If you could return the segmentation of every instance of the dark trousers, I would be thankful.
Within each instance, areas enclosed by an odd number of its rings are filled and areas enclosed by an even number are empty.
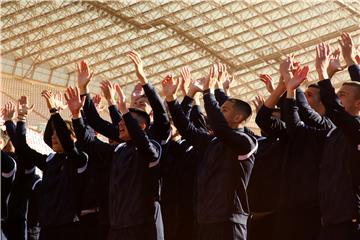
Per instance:
[[[90,213],[83,216],[80,216],[79,229],[79,239],[93,240],[100,239],[107,239],[105,238],[98,238],[98,212],[94,213]]]
[[[326,226],[322,226],[320,231],[320,235],[319,239],[322,240],[359,240],[360,238],[360,227],[359,223],[355,223],[350,221],[344,223]]]
[[[278,211],[275,218],[273,234],[273,239],[280,240],[318,240],[321,224],[320,212],[318,208],[310,208],[308,209],[303,209],[295,211]]]
[[[147,224],[143,224],[126,228],[120,229],[109,228],[108,240],[157,240],[157,236],[155,223],[145,223]]]
[[[273,228],[275,217],[275,212],[270,213],[270,212],[266,214],[264,214],[256,213],[252,214],[248,221],[247,232],[247,240],[275,240],[269,233],[273,233]]]
[[[3,231],[6,237],[10,240],[14,239],[17,240],[22,240],[26,239],[27,230],[26,229],[26,220],[24,219],[22,220],[8,220],[4,221],[2,225]]]
[[[108,239],[108,235],[110,227],[108,224],[104,224],[100,223],[98,226],[98,230],[97,237],[98,235],[97,239],[100,240],[104,240]]]
[[[199,240],[246,240],[246,236],[247,234],[246,230],[246,226],[247,225],[243,224],[228,222],[222,222],[222,223],[200,224],[199,223],[197,227],[198,231],[197,238]]]
[[[58,226],[49,226],[41,227],[39,240],[77,240],[79,239],[78,230],[78,224],[77,222],[75,223],[70,223]]]

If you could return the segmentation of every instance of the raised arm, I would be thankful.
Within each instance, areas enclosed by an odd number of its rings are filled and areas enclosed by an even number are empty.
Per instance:
[[[128,53],[128,57],[131,59],[135,66],[137,76],[143,88],[152,109],[154,119],[152,129],[155,138],[163,144],[167,143],[171,135],[170,120],[168,116],[162,99],[157,92],[153,86],[149,83],[144,71],[143,66],[143,62],[140,56],[137,52],[133,51]]]
[[[220,106],[226,101],[229,99],[228,95],[228,91],[230,87],[232,80],[229,75],[226,68],[226,65],[223,64],[219,62],[217,65],[218,74],[217,78],[218,77],[217,81],[215,85],[215,97],[218,102]]]
[[[119,85],[117,84],[113,84],[109,81],[102,81],[101,84],[101,89],[106,100],[108,104],[108,108],[112,123],[112,124],[117,125],[118,125],[122,118],[121,114],[117,107],[115,99],[116,90],[115,89],[115,85]]]
[[[11,141],[15,148],[16,148],[16,126],[13,121],[15,115],[16,107],[14,103],[13,102],[9,102],[5,104],[3,111],[3,116],[5,123],[6,130],[9,136]]]
[[[93,73],[91,73],[87,63],[85,61],[81,61],[77,66],[78,74],[78,86],[82,97],[85,97],[85,102],[83,108],[87,122],[93,129],[106,137],[111,139],[115,141],[120,141],[118,138],[118,126],[111,123],[101,118],[90,96],[89,92],[88,85],[92,78]]]
[[[332,122],[327,118],[322,116],[313,109],[309,105],[304,93],[300,88],[296,88],[296,101],[298,108],[298,112],[301,118],[304,122],[306,125],[318,128],[319,129],[331,129],[333,126]]]
[[[160,144],[153,140],[149,139],[145,131],[147,123],[140,123],[135,119],[134,119],[126,105],[126,98],[121,88],[118,89],[119,101],[118,103],[120,111],[124,114],[123,117],[126,127],[132,140],[136,146],[138,151],[142,154],[142,159],[146,160],[145,164],[149,164],[150,168],[158,164],[161,157],[161,148]]]
[[[204,147],[210,142],[213,137],[203,130],[196,128],[185,115],[181,108],[180,104],[176,100],[176,94],[178,87],[178,81],[171,78],[167,78],[162,81],[162,86],[164,95],[166,96],[166,100],[169,107],[170,112],[175,125],[179,132],[182,137],[186,138],[189,143],[196,146],[200,147]]]
[[[72,160],[74,160],[76,165],[78,169],[85,169],[87,164],[88,158],[86,154],[77,150],[74,141],[71,137],[71,133],[66,124],[64,120],[63,120],[55,106],[54,99],[54,95],[49,91],[46,90],[42,92],[42,95],[45,99],[49,110],[51,115],[50,119],[57,134],[60,143],[65,153],[69,155]],[[68,91],[76,92],[79,96],[79,89],[77,88],[74,89],[70,87]]]
[[[299,68],[294,71],[293,77],[289,79],[285,78],[285,82],[287,93],[286,99],[284,101],[284,117],[283,117],[286,123],[288,133],[293,137],[296,137],[299,131],[306,133],[317,133],[313,135],[315,136],[321,135],[321,139],[323,139],[324,135],[329,129],[320,128],[312,127],[307,125],[302,121],[300,119],[298,112],[298,107],[296,106],[295,93],[297,88],[306,80],[309,70],[309,66],[304,66],[303,68]]]
[[[97,149],[105,157],[101,159],[107,159],[111,160],[112,158],[113,147],[108,144],[104,143],[97,139],[93,133],[85,124],[81,115],[80,111],[84,103],[84,98],[80,99],[79,93],[76,89],[75,91],[68,90],[66,95],[65,93],[65,98],[68,104],[70,111],[72,115],[72,120],[74,129],[77,139],[78,144],[84,149],[90,148]]]
[[[230,127],[223,114],[220,110],[219,104],[218,104],[213,93],[217,79],[217,73],[213,64],[210,69],[210,73],[208,79],[204,83],[204,98],[205,108],[208,118],[208,122],[209,122],[216,137],[217,137],[233,150],[233,151],[241,156],[246,156],[250,155],[256,151],[257,147],[257,142],[246,134],[245,133],[236,131]]]
[[[341,39],[339,39],[339,43],[341,47],[343,57],[348,67],[348,69],[352,81],[360,81],[360,65],[359,67],[360,62],[358,62],[356,58],[358,57],[355,45],[349,33],[344,33],[341,35]]]
[[[31,161],[30,165],[34,164],[41,170],[45,170],[47,156],[39,153],[29,147],[26,141],[26,129],[25,125],[28,114],[32,111],[33,107],[29,107],[27,98],[26,96],[22,96],[19,101],[18,106],[18,110],[16,134],[17,147],[16,150],[20,155],[25,156],[26,156],[26,160]]]

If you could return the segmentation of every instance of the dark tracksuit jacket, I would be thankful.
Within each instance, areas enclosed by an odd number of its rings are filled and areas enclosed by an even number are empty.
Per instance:
[[[8,204],[8,215],[6,221],[3,226],[5,235],[10,239],[26,239],[26,223],[28,207],[28,203],[34,183],[40,178],[35,172],[35,167],[30,161],[26,160],[27,156],[23,156],[19,154],[10,154],[15,160],[17,164],[17,169],[11,193],[10,194]],[[6,121],[5,123],[8,134],[16,150],[17,145],[16,140],[16,128],[15,124],[11,121]]]
[[[152,85],[149,83],[143,86],[144,91],[148,99],[153,111],[154,120],[147,130],[147,132],[150,137],[163,145],[165,145],[169,140],[171,135],[169,119],[164,105],[162,100]],[[118,142],[122,142],[119,138],[119,133],[117,125],[109,122],[102,119],[97,112],[96,108],[91,99],[87,93],[84,107],[84,111],[88,124],[97,132],[105,136],[106,137]],[[118,119],[116,120],[120,122],[118,110],[114,107],[110,109],[110,114],[113,120]]]
[[[319,193],[322,221],[323,225],[332,225],[350,221],[353,219],[359,219],[360,205],[360,194],[359,190],[360,180],[360,166],[359,162],[360,156],[360,116],[354,117],[347,113],[340,103],[337,97],[329,79],[319,82],[321,98],[325,106],[327,115],[332,121],[335,124],[336,128],[327,134],[324,147],[324,151],[321,162],[321,167],[319,183]]]
[[[109,235],[109,240],[120,236],[123,239],[128,239],[126,228],[136,227],[145,224],[149,225],[154,224],[154,209],[155,195],[153,187],[157,180],[156,174],[156,170],[161,154],[161,146],[155,140],[149,140],[145,132],[140,129],[136,120],[128,113],[122,116],[132,139],[132,141],[121,143],[117,146],[112,146],[103,142],[95,141],[94,137],[89,134],[83,122],[82,118],[73,120],[75,131],[78,138],[82,145],[96,148],[104,157],[107,161],[111,161],[109,188],[109,216],[111,229]],[[156,239],[156,233],[146,236],[146,239]],[[141,231],[141,226],[140,228],[134,231]]]
[[[160,164],[161,172],[161,178],[162,182],[161,187],[161,204],[163,217],[165,238],[170,240],[175,239],[192,239],[195,235],[194,225],[195,221],[193,204],[194,196],[194,186],[196,167],[196,160],[201,155],[184,139],[176,141],[170,140],[169,144],[166,150],[166,154]],[[181,103],[181,107],[186,117],[193,123],[195,127],[206,129],[206,123],[205,118],[198,105],[193,105],[193,99],[187,96],[186,95]]]
[[[215,136],[210,135],[205,131],[194,127],[185,116],[176,101],[169,102],[169,108],[174,121],[175,125],[183,137],[187,139],[191,144],[203,151],[204,155],[203,159],[198,159],[196,182],[196,207],[197,223],[202,224],[213,223],[230,222],[246,224],[247,218],[249,211],[247,201],[246,187],[248,182],[253,162],[253,154],[257,148],[257,143],[254,138],[244,133],[243,129],[233,129],[229,128],[221,112],[213,94],[205,91],[204,96],[205,108],[208,116],[208,120],[215,132]]]
[[[16,164],[15,160],[6,153],[1,150],[1,220],[3,221],[7,216],[7,203],[8,199],[12,186],[13,181],[14,181],[16,170]]]
[[[263,105],[257,114],[255,121],[265,136],[263,139],[258,139],[259,144],[259,148],[255,156],[255,162],[251,176],[248,189],[250,209],[254,212],[263,212],[276,211],[280,200],[280,188],[281,184],[283,167],[285,158],[284,154],[288,144],[288,136],[285,124],[282,120],[272,117],[272,112],[273,110]]]
[[[142,86],[152,108],[154,120],[151,124],[147,130],[148,136],[161,144],[165,152],[166,150],[166,145],[170,139],[171,135],[170,122],[163,101],[156,91],[154,87],[149,83]],[[118,125],[113,124],[121,120],[121,115],[115,107],[110,109],[110,115],[112,119],[113,123],[108,122],[102,119],[99,115],[89,95],[86,95],[86,100],[84,106],[84,110],[87,121],[92,128],[97,132],[113,140],[118,142],[122,142],[119,138],[119,134]],[[156,207],[157,209],[155,217],[157,223],[158,235],[162,238],[163,232],[162,227],[161,212],[157,202]],[[160,183],[159,181],[157,185],[153,187],[158,188],[155,196],[159,201]],[[158,177],[160,182],[160,173],[158,173]]]
[[[26,132],[25,123],[20,121],[17,124],[16,136],[17,142],[17,151],[22,155],[26,155],[39,169],[43,171],[43,175],[42,182],[40,186],[39,213],[40,224],[42,228],[58,226],[71,223],[76,220],[79,209],[79,184],[81,175],[86,169],[88,156],[85,153],[79,152],[70,138],[70,134],[61,116],[57,113],[50,118],[53,123],[58,136],[65,153],[52,153],[49,155],[44,155],[37,152],[32,149],[27,145],[25,135]]]

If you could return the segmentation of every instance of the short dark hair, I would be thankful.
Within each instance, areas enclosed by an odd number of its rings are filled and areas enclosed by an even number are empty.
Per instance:
[[[150,124],[150,118],[149,114],[148,114],[144,111],[140,109],[136,108],[129,108],[129,112],[134,113],[135,113],[140,119],[136,119],[139,120],[141,119],[143,122],[144,123],[146,124],[146,128],[148,128]]]
[[[355,90],[356,92],[355,93],[356,99],[360,99],[360,82],[354,81],[347,81],[343,83],[342,86],[346,85],[347,86],[351,86],[355,88],[357,90]]]
[[[317,83],[313,83],[309,85],[308,84],[308,88],[312,87],[315,88],[320,89],[319,85]]]
[[[246,120],[252,115],[252,111],[251,106],[246,102],[238,99],[232,98],[230,98],[227,100],[233,103],[233,107],[238,111],[244,116],[244,120]]]

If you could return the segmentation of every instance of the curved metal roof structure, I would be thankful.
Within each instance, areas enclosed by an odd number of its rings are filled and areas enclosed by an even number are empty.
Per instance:
[[[266,73],[272,76],[276,83],[278,76],[278,65],[281,58],[290,53],[295,53],[298,61],[311,66],[310,81],[317,80],[314,71],[315,45],[324,41],[336,46],[338,37],[345,31],[350,33],[356,43],[360,43],[360,4],[357,0],[341,1],[295,1],[291,0],[273,1],[252,0],[239,1],[51,1],[1,1],[1,41],[2,75],[8,78],[29,79],[35,84],[39,83],[61,88],[75,84],[76,72],[75,64],[83,59],[87,60],[95,74],[91,87],[91,92],[99,92],[99,80],[119,81],[125,88],[126,92],[131,92],[133,83],[137,81],[132,63],[125,53],[135,48],[142,56],[149,79],[156,85],[167,74],[179,75],[180,68],[186,65],[190,68],[194,78],[207,75],[210,64],[216,61],[220,61],[228,66],[235,79],[230,91],[230,95],[249,101],[258,94],[267,96],[265,87],[258,77],[259,73]],[[346,72],[338,75],[335,82],[348,77]],[[12,97],[13,90],[4,88],[2,92]]]

